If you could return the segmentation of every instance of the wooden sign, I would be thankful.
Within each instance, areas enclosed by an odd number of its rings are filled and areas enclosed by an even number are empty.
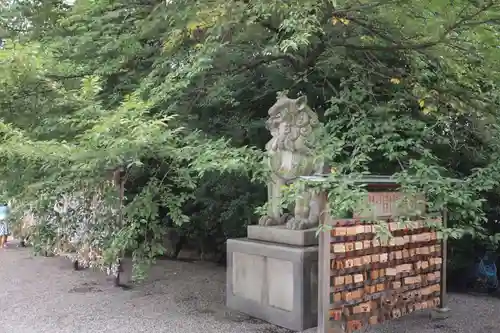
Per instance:
[[[354,213],[353,218],[360,218],[383,217],[391,217],[414,213],[418,211],[422,213],[425,212],[425,202],[423,196],[419,195],[406,195],[400,192],[369,192],[367,200],[367,206]]]
[[[373,324],[399,317],[417,310],[439,307],[440,297],[441,246],[434,231],[425,226],[424,221],[414,221],[412,229],[401,227],[399,223],[388,221],[393,237],[385,240],[376,239],[373,225],[362,224],[359,220],[334,220],[334,228],[330,234],[331,243],[330,278],[330,303],[329,318],[333,321],[342,321],[346,332],[352,332],[368,324]],[[433,222],[440,223],[439,218]]]
[[[352,219],[334,219],[328,218],[323,222],[331,226],[331,231],[324,231],[320,237],[320,302],[319,333],[350,333],[368,325],[373,325],[387,320],[394,319],[419,310],[439,307],[441,300],[441,274],[443,265],[442,244],[435,229],[428,225],[441,225],[442,218],[412,220],[408,223],[398,223],[394,217],[405,211],[395,207],[395,202],[401,199],[401,194],[397,192],[376,192],[370,194],[369,200],[375,207],[375,214],[389,233],[391,237],[381,238],[376,232],[381,226],[364,221],[359,217],[367,212],[360,212]],[[419,205],[415,199],[413,209]]]

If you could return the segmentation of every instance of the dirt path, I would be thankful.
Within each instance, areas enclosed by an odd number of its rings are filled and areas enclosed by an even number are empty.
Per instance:
[[[0,296],[5,301],[0,304],[0,333],[88,333],[92,332],[115,333],[256,333],[288,333],[288,331],[227,310],[224,305],[225,270],[208,263],[162,262],[154,268],[149,280],[142,286],[126,291],[112,287],[112,283],[101,273],[89,271],[74,272],[66,259],[33,257],[27,249],[12,248],[0,251],[0,281],[1,285]],[[445,321],[431,321],[423,314],[404,318],[383,327],[379,327],[373,332],[402,333],[497,333],[500,326],[500,299],[461,295],[451,295],[450,306],[453,311],[453,317]]]

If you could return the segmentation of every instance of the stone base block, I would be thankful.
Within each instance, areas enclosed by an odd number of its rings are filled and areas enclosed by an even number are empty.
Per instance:
[[[432,319],[436,320],[440,320],[449,318],[451,314],[449,308],[439,308],[431,310],[430,315]]]
[[[316,237],[317,228],[315,228],[304,230],[292,230],[288,229],[284,226],[269,226],[251,225],[247,227],[248,239],[257,240],[274,243],[292,245],[305,247],[308,246],[317,246],[320,238]]]
[[[317,326],[318,298],[318,246],[301,247],[257,241],[246,239],[230,239],[227,243],[227,296],[226,303],[229,308],[285,328],[296,331],[302,331]]]

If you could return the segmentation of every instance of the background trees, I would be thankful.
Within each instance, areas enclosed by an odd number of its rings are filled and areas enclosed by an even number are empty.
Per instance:
[[[324,119],[327,134],[321,152],[340,174],[369,171],[380,174],[398,174],[404,182],[411,176],[420,180],[411,184],[427,192],[437,209],[446,203],[451,208],[454,227],[481,239],[480,244],[496,244],[499,166],[498,127],[499,1],[434,0],[430,1],[320,1],[316,0],[278,1],[174,1],[77,0],[73,3],[21,0],[2,3],[2,34],[7,46],[0,53],[0,109],[2,145],[0,163],[5,197],[17,197],[41,207],[60,192],[101,182],[109,170],[120,166],[126,170],[126,214],[130,221],[118,235],[110,236],[109,247],[133,250],[139,262],[160,253],[161,230],[177,223],[180,230],[209,251],[220,249],[226,237],[241,235],[244,225],[255,220],[254,209],[266,199],[260,183],[250,181],[260,179],[260,151],[269,137],[262,122],[278,91],[289,90],[290,95],[307,94],[310,106]]]

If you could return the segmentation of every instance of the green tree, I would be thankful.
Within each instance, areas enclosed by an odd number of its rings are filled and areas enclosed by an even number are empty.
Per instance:
[[[291,95],[304,94],[325,122],[324,140],[318,150],[341,175],[364,172],[396,174],[407,189],[425,191],[435,209],[449,206],[454,227],[463,231],[495,243],[494,230],[484,221],[485,214],[494,221],[498,207],[498,84],[499,80],[498,1],[318,1],[166,1],[78,0],[71,7],[55,2],[15,1],[3,11],[18,20],[3,20],[5,33],[16,47],[2,51],[7,60],[2,62],[1,120],[3,138],[0,167],[8,183],[5,193],[38,202],[41,188],[52,197],[67,187],[77,188],[106,179],[105,171],[120,166],[127,170],[127,196],[125,213],[130,222],[102,245],[116,255],[126,250],[133,250],[139,262],[148,261],[157,254],[164,225],[159,215],[168,214],[177,224],[192,219],[183,228],[189,234],[223,238],[241,233],[241,227],[253,219],[253,208],[263,201],[261,187],[250,184],[250,178],[262,179],[258,153],[269,137],[262,123],[278,91],[289,90]],[[226,178],[220,171],[239,171]]]

